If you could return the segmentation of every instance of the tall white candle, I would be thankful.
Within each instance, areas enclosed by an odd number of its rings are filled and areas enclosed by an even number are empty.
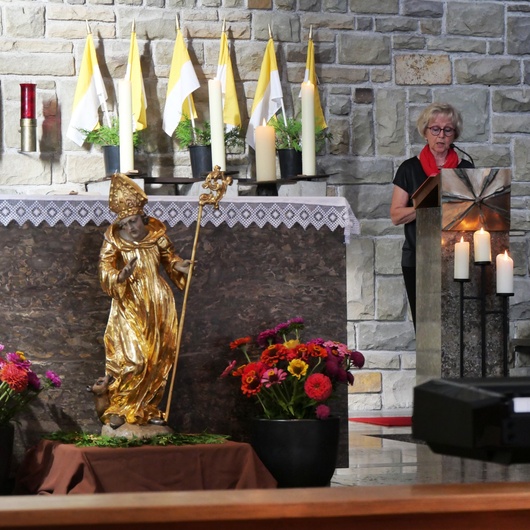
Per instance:
[[[302,145],[302,171],[304,175],[316,175],[316,159],[315,136],[314,85],[309,81],[302,83],[301,93],[302,113],[302,133],[301,137]]]
[[[454,263],[454,279],[466,280],[469,279],[469,263],[470,247],[469,242],[464,241],[463,235],[460,241],[455,244]]]
[[[120,156],[120,172],[123,173],[134,171],[133,127],[132,114],[132,97],[131,84],[129,80],[123,79],[119,81],[119,99],[118,103],[119,119]]]
[[[272,126],[268,126],[264,120],[262,126],[257,126],[255,131],[256,161],[256,181],[267,181],[276,180],[276,160],[275,137],[275,131]]]
[[[474,249],[474,262],[491,262],[491,241],[490,234],[482,228],[480,230],[475,232],[473,237]]]
[[[508,255],[506,250],[505,253],[497,255],[496,260],[496,292],[499,294],[511,294],[514,292],[513,287],[513,260]]]
[[[222,89],[220,80],[216,78],[208,81],[209,104],[211,135],[212,167],[218,165],[222,171],[226,170],[226,160],[224,134],[223,108],[222,101]]]

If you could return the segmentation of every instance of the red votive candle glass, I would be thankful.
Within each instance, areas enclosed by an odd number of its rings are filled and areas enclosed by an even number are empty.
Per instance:
[[[35,100],[36,88],[36,84],[30,83],[24,83],[20,84],[21,90],[21,119],[36,119],[36,107]]]

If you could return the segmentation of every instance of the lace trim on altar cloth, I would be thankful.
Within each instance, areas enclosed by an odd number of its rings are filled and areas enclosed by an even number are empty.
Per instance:
[[[267,224],[278,227],[282,224],[290,228],[298,224],[304,228],[312,226],[318,229],[326,227],[333,231],[339,228],[344,228],[345,243],[349,242],[351,236],[360,233],[359,223],[346,199],[339,197],[225,197],[219,204],[218,211],[208,204],[203,207],[201,222],[201,226],[211,223],[215,226],[225,223],[231,227],[240,224],[247,228],[253,224],[261,228]],[[107,199],[101,196],[87,195],[47,196],[0,196],[0,224],[6,226],[13,221],[21,225],[28,222],[36,226],[44,222],[52,226],[58,223],[62,223],[67,226],[75,222],[83,226],[93,221],[97,226],[115,221],[115,216],[109,209]],[[181,223],[188,227],[198,219],[198,197],[184,196],[151,196],[145,209],[146,214],[156,218],[171,226]]]

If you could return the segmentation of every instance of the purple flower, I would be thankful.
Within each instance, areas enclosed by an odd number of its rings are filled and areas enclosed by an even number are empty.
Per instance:
[[[264,331],[259,334],[256,340],[257,344],[262,348],[265,348],[272,344],[278,342],[277,334],[275,329],[269,329]]]
[[[52,386],[58,388],[60,387],[62,382],[60,378],[55,372],[51,371],[47,371],[45,375],[46,375],[47,380],[48,379]]]
[[[353,350],[355,351],[350,351],[349,355],[352,362],[357,368],[361,368],[364,366],[365,360],[364,355],[358,351]]]
[[[316,407],[316,417],[319,419],[326,419],[328,418],[330,414],[330,410],[329,406],[322,404],[321,404]]]
[[[40,380],[38,376],[33,371],[29,370],[28,371],[27,373],[28,377],[28,385],[32,390],[37,391],[41,390],[42,385]]]

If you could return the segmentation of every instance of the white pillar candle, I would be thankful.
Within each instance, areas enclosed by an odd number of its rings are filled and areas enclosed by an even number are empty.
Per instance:
[[[513,260],[508,255],[506,250],[505,253],[497,255],[496,260],[496,292],[499,294],[511,294],[514,292],[513,287]]]
[[[470,247],[469,242],[464,241],[463,235],[460,241],[455,244],[454,263],[454,279],[466,280],[469,279],[469,263]]]
[[[302,133],[301,137],[302,149],[302,171],[304,175],[316,175],[316,159],[315,136],[314,86],[310,81],[302,83],[301,93],[302,113]]]
[[[119,100],[118,104],[119,120],[120,158],[120,172],[123,173],[134,171],[133,125],[132,116],[132,94],[130,81],[124,79],[119,81]]]
[[[490,234],[482,228],[480,230],[475,232],[473,237],[474,249],[474,262],[491,262],[491,241]]]
[[[257,126],[255,131],[256,161],[256,181],[269,181],[276,180],[276,160],[275,137],[275,129],[271,126],[267,126],[264,119],[262,126]]]
[[[224,134],[223,108],[222,101],[222,90],[220,81],[216,78],[208,81],[209,104],[211,136],[212,167],[219,166],[222,171],[226,171],[226,160]]]

